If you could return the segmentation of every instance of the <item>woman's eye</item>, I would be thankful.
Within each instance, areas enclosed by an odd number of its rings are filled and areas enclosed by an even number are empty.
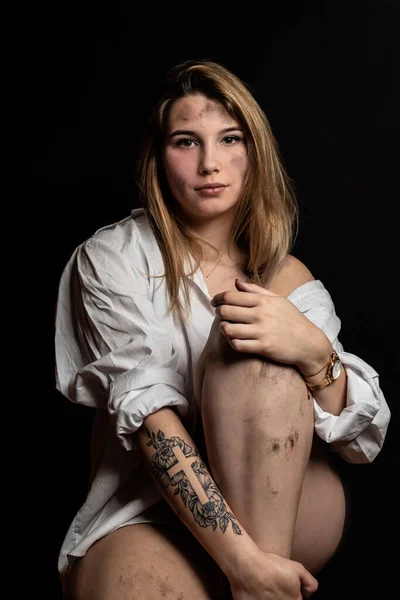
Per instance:
[[[189,138],[181,138],[176,142],[177,146],[187,148],[191,148],[195,141]]]
[[[231,145],[239,141],[241,141],[241,138],[238,136],[226,136],[223,140],[223,142],[227,145]]]

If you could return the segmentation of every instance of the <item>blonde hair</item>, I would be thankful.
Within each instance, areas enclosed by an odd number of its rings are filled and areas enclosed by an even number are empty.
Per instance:
[[[190,309],[190,289],[188,283],[188,275],[192,275],[199,266],[202,255],[202,248],[195,236],[179,215],[166,182],[162,161],[162,146],[169,113],[174,101],[185,96],[200,94],[220,102],[231,116],[239,122],[244,131],[247,145],[248,166],[229,240],[246,251],[248,258],[245,270],[249,280],[263,286],[270,284],[293,245],[298,225],[298,206],[288,177],[282,164],[277,145],[265,114],[245,84],[225,67],[208,60],[192,60],[176,66],[167,73],[166,90],[152,112],[138,165],[138,180],[141,203],[147,214],[163,258],[167,289],[170,301],[170,309],[177,311],[181,318],[186,319],[186,309]],[[186,259],[191,267],[190,273],[185,272]],[[183,284],[184,304],[179,295]]]

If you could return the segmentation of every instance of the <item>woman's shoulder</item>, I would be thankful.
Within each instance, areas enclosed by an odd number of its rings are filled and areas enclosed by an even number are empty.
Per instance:
[[[157,254],[156,241],[148,219],[143,209],[132,209],[130,215],[115,222],[110,223],[99,228],[80,244],[76,250],[81,253],[107,254],[109,252],[116,253],[128,257],[133,257],[141,253],[150,255]]]
[[[107,245],[116,250],[121,251],[132,244],[137,242],[140,237],[140,231],[139,226],[142,213],[138,211],[133,211],[130,215],[118,221],[103,226],[95,231],[84,243],[85,246],[98,243]]]
[[[297,289],[306,283],[315,280],[314,276],[305,264],[297,258],[290,254],[288,254],[268,289],[282,296],[287,297]]]
[[[97,229],[91,236],[78,246],[73,255],[81,264],[91,263],[99,265],[105,268],[118,265],[126,268],[132,265],[146,272],[151,271],[158,272],[162,266],[162,260],[157,242],[146,214],[143,209],[133,209],[130,215],[120,220]]]

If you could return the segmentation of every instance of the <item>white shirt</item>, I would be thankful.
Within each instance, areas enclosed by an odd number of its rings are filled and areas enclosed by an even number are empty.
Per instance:
[[[99,230],[75,250],[61,277],[56,316],[56,384],[59,391],[72,401],[97,409],[93,430],[92,476],[87,498],[71,524],[60,551],[59,570],[62,577],[75,557],[82,556],[96,540],[122,525],[146,521],[143,512],[162,498],[141,459],[140,451],[135,447],[132,434],[140,427],[145,417],[164,406],[175,406],[189,433],[193,435],[196,425],[197,407],[193,397],[193,376],[199,356],[206,342],[215,314],[203,275],[200,269],[189,279],[193,316],[186,325],[170,311],[165,279],[150,277],[164,274],[162,255],[143,209],[134,209],[129,217]],[[390,419],[390,411],[380,388],[378,373],[360,358],[343,350],[338,338],[341,325],[330,295],[320,280],[313,280],[298,287],[287,297],[303,314],[324,331],[338,353],[347,373],[347,405],[338,417],[323,411],[314,398],[315,432],[347,461],[354,463],[372,462],[382,447]]]

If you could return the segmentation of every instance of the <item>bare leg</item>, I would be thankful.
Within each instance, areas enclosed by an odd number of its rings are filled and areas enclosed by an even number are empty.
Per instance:
[[[222,572],[214,561],[191,534],[189,530],[148,524],[138,524],[121,528],[106,536],[93,545],[84,557],[74,564],[64,596],[64,600],[189,600],[212,600],[216,598],[223,599],[225,586]]]
[[[344,495],[340,480],[328,464],[325,452],[311,453],[313,441],[313,403],[303,380],[293,367],[270,362],[262,358],[234,352],[217,329],[213,326],[207,346],[200,359],[195,379],[196,394],[201,412],[208,459],[211,471],[226,499],[248,532],[263,550],[298,560],[313,572],[317,572],[334,552],[340,540],[344,522]]]

